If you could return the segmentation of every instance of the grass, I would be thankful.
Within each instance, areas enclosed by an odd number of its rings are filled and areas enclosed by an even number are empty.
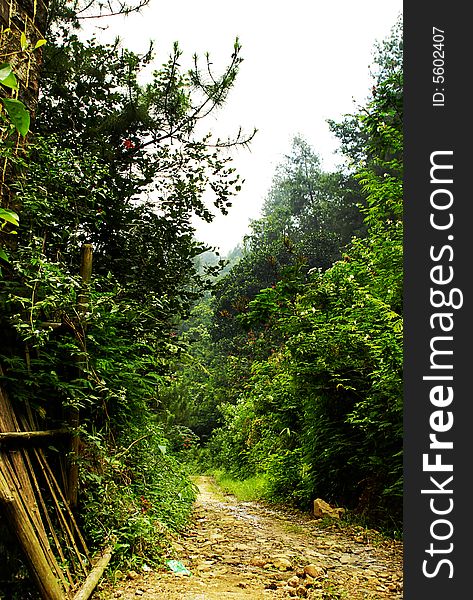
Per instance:
[[[301,534],[305,534],[306,532],[306,528],[301,525],[300,525],[293,523],[284,523],[283,526],[284,530],[288,533]]]
[[[244,480],[235,480],[225,472],[216,470],[212,474],[217,483],[225,492],[233,495],[240,501],[252,501],[264,499],[267,489],[267,484],[265,476],[262,474],[253,476]]]

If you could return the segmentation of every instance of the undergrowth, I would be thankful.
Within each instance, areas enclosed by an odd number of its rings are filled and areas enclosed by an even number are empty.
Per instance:
[[[268,500],[268,484],[266,476],[262,474],[255,475],[244,480],[237,480],[233,478],[225,472],[220,470],[215,470],[212,474],[218,484],[224,491],[233,495],[240,501],[245,501]]]

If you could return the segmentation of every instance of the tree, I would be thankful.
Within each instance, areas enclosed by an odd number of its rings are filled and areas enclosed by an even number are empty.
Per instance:
[[[252,232],[245,240],[245,248],[242,258],[226,277],[221,279],[216,286],[217,305],[216,328],[218,336],[234,335],[236,326],[228,323],[232,316],[245,311],[249,301],[262,289],[273,285],[282,278],[287,270],[295,269],[307,274],[312,269],[327,269],[340,257],[342,249],[354,234],[363,235],[362,217],[356,205],[361,199],[359,190],[353,178],[337,173],[321,172],[319,158],[305,141],[297,137],[293,140],[291,152],[278,167],[263,207],[262,217],[251,224]]]
[[[371,73],[373,80],[373,85],[367,101],[373,100],[379,92],[378,87],[381,83],[385,88],[385,82],[389,80],[397,82],[392,86],[392,97],[393,105],[400,105],[402,101],[402,84],[400,79],[403,68],[403,59],[402,16],[400,15],[392,28],[389,36],[383,40],[375,44],[373,56],[373,66]],[[339,123],[329,119],[328,122],[333,132],[340,140],[340,153],[347,157],[350,165],[355,168],[362,162],[370,160],[370,156],[365,153],[369,143],[369,139],[356,115],[348,115]],[[397,110],[397,126],[402,125],[401,115]]]
[[[381,72],[374,92],[364,107],[352,117],[361,142],[353,150],[359,159],[346,174],[327,175],[319,172],[316,157],[299,145],[299,153],[280,170],[265,206],[265,216],[255,224],[242,259],[218,285],[215,321],[219,324],[222,349],[227,355],[227,362],[238,366],[241,380],[220,407],[223,422],[208,442],[216,461],[236,477],[244,478],[260,473],[266,480],[266,499],[292,501],[307,508],[315,496],[345,506],[362,515],[369,522],[398,533],[402,517],[402,308],[403,304],[402,201],[402,71],[390,62]],[[306,257],[329,256],[332,250],[327,233],[335,234],[344,209],[336,200],[345,198],[344,178],[356,181],[364,201],[359,203],[365,231],[353,238],[325,268],[310,268],[294,259],[306,249]],[[266,257],[273,257],[272,272],[262,266]],[[328,231],[317,229],[320,222],[329,224]],[[318,243],[325,255],[316,253]],[[394,43],[383,47],[397,49]],[[294,241],[288,248],[283,241]]]
[[[212,73],[208,82],[200,73],[197,58],[192,73],[181,72],[179,47],[175,46],[169,60],[156,72],[150,84],[138,84],[138,72],[152,57],[140,57],[121,49],[118,44],[102,47],[94,40],[83,43],[66,29],[51,37],[45,57],[43,86],[34,135],[24,162],[25,170],[13,185],[21,203],[21,223],[0,294],[1,361],[5,368],[4,382],[20,411],[32,410],[39,427],[58,426],[70,410],[79,411],[82,452],[80,511],[89,539],[98,544],[107,531],[124,539],[116,558],[157,561],[156,520],[172,528],[182,526],[196,492],[173,456],[160,411],[161,389],[169,383],[175,356],[183,351],[174,338],[176,326],[205,286],[206,277],[195,270],[194,259],[204,249],[195,239],[190,220],[192,212],[207,220],[213,218],[202,197],[209,190],[218,209],[224,212],[240,185],[227,153],[229,142],[195,134],[197,123],[222,103],[234,82],[241,61],[239,43],[235,43],[228,68],[220,78]],[[87,311],[82,310],[84,290],[79,275],[80,247],[87,242],[94,246],[93,279],[87,290]],[[234,143],[248,141],[240,135]]]

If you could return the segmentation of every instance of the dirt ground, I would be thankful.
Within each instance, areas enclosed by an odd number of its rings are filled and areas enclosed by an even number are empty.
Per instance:
[[[327,527],[309,515],[294,511],[276,509],[250,502],[238,502],[233,496],[225,496],[209,477],[200,477],[195,479],[200,491],[195,507],[192,523],[174,544],[174,556],[190,571],[191,575],[178,575],[167,569],[142,573],[129,572],[126,577],[113,586],[104,585],[94,594],[94,600],[108,600],[113,598],[153,600],[268,600],[293,597],[314,600],[381,600],[402,598],[402,546],[400,542],[384,541],[375,533],[360,528],[340,529],[335,525]]]

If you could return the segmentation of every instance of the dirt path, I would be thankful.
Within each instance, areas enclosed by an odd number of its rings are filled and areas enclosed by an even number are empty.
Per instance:
[[[121,581],[111,590],[104,589],[94,595],[95,599],[191,600],[266,600],[295,597],[316,600],[378,600],[402,598],[402,544],[395,542],[379,542],[363,529],[341,532],[336,527],[322,528],[315,519],[301,513],[275,510],[253,503],[242,503],[230,496],[225,496],[209,477],[200,477],[195,479],[200,491],[193,517],[193,526],[175,542],[173,557],[181,561],[191,572],[191,576],[177,575],[166,570],[146,573]]]

